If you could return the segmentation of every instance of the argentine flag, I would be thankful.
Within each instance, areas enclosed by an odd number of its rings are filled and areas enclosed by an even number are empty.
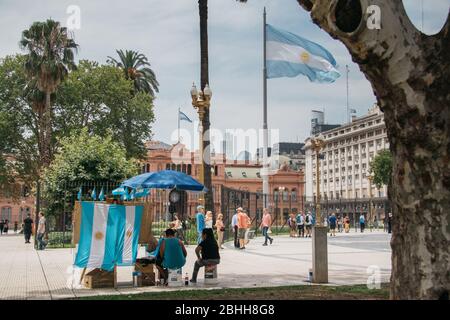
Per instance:
[[[115,265],[132,265],[136,260],[138,249],[138,242],[143,211],[143,206],[130,206],[114,205],[90,202],[82,202],[80,238],[74,265],[81,268],[100,268],[109,271],[113,270]]]
[[[266,52],[267,78],[291,77],[295,77],[301,74],[307,76],[311,82],[327,83],[331,83],[341,76],[336,68],[337,64],[331,53],[321,46],[292,33],[285,31],[279,30],[268,24],[266,26]]]

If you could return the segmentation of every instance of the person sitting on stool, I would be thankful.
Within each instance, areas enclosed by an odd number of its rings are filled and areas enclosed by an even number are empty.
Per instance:
[[[195,262],[192,277],[190,281],[192,283],[197,283],[197,276],[200,268],[209,265],[216,265],[220,263],[219,247],[215,239],[214,234],[212,229],[207,228],[202,230],[202,240],[195,250],[198,260]]]
[[[164,268],[164,278],[166,284],[167,282],[169,269],[180,269],[185,265],[186,261],[187,252],[185,247],[182,241],[175,237],[175,230],[168,228],[165,233],[167,237],[162,240],[160,245],[159,252],[160,257],[162,261],[162,265]]]

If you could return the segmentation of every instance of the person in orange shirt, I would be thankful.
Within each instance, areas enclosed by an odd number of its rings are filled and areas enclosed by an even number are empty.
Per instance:
[[[268,233],[270,227],[272,223],[272,220],[271,215],[268,209],[266,208],[264,208],[263,213],[263,218],[260,226],[262,230],[262,233],[265,238],[265,242],[264,242],[263,246],[267,246],[268,245],[267,242],[269,240],[271,245],[273,242],[273,238],[270,237]]]
[[[242,208],[241,207],[237,209],[238,214],[237,219],[238,232],[239,244],[239,249],[245,249],[245,233],[247,228],[248,222],[247,215],[244,213]]]

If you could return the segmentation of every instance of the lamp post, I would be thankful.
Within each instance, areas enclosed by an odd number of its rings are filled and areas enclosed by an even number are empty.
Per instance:
[[[327,242],[327,227],[323,227],[323,222],[321,216],[321,208],[320,203],[321,199],[320,194],[320,166],[319,162],[320,158],[320,152],[325,144],[324,136],[320,135],[310,140],[310,147],[316,152],[316,223],[313,229],[312,246],[312,251],[313,255],[312,259],[313,269],[313,277],[312,281],[315,283],[328,283],[328,265]]]
[[[320,156],[320,152],[323,147],[325,143],[325,141],[322,135],[319,135],[319,136],[311,139],[311,145],[316,154],[316,226],[318,221],[318,226],[322,227],[323,226],[323,222],[321,218],[321,208],[320,203],[321,199],[320,192],[320,168],[319,164]]]
[[[207,109],[209,109],[212,95],[212,91],[207,83],[203,90],[197,90],[194,82],[190,92],[194,109],[196,109],[198,113],[200,125],[199,141],[199,145],[200,167],[199,178],[200,182],[204,185],[205,184],[204,173],[204,164],[203,166],[204,158],[204,129],[202,125],[205,115]],[[204,205],[205,199],[203,192],[202,191],[202,196],[198,199],[201,204]]]
[[[374,176],[372,172],[368,172],[367,179],[368,177],[369,187],[369,204],[368,208],[369,216],[369,223],[370,231],[372,232],[373,217],[372,216],[373,214],[372,209],[373,211],[372,194],[372,185],[374,178]]]

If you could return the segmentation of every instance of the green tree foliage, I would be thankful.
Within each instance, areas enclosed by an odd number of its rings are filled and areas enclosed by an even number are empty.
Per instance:
[[[147,58],[144,54],[131,50],[116,50],[119,57],[119,61],[111,57],[108,57],[108,62],[116,66],[122,70],[126,79],[133,81],[134,86],[133,90],[135,93],[140,92],[147,93],[154,98],[155,92],[159,92],[159,85],[154,72],[150,67],[151,66]]]
[[[377,154],[377,155],[372,161],[370,165],[371,171],[374,175],[374,182],[378,189],[384,185],[388,185],[391,176],[392,170],[392,155],[388,150],[384,150]]]
[[[29,80],[28,85],[34,101],[34,106],[39,115],[38,127],[39,139],[39,149],[41,165],[45,167],[49,165],[52,158],[52,103],[51,95],[54,94],[60,84],[68,74],[69,70],[75,69],[74,54],[78,46],[68,34],[67,28],[61,27],[59,22],[49,19],[44,22],[34,22],[29,29],[23,31],[20,43],[21,48],[28,52],[25,56],[25,60],[24,67]]]
[[[60,140],[60,147],[51,164],[44,172],[44,182],[45,187],[43,194],[48,206],[47,211],[50,215],[60,213],[65,195],[73,196],[76,192],[79,186],[94,181],[98,182],[105,181],[120,181],[137,174],[137,164],[135,160],[126,158],[126,150],[110,136],[103,137],[96,135],[89,134],[88,130],[84,128]]]
[[[126,79],[120,69],[111,65],[100,65],[93,61],[81,60],[77,70],[72,72],[58,90],[55,111],[56,118],[55,123],[56,135],[62,137],[73,130],[80,128],[87,128],[89,132],[104,137],[111,134],[113,139],[125,147],[127,158],[139,158],[145,155],[144,141],[151,138],[151,124],[154,120],[153,105],[153,98],[149,94],[142,92],[134,94],[132,81]]]

